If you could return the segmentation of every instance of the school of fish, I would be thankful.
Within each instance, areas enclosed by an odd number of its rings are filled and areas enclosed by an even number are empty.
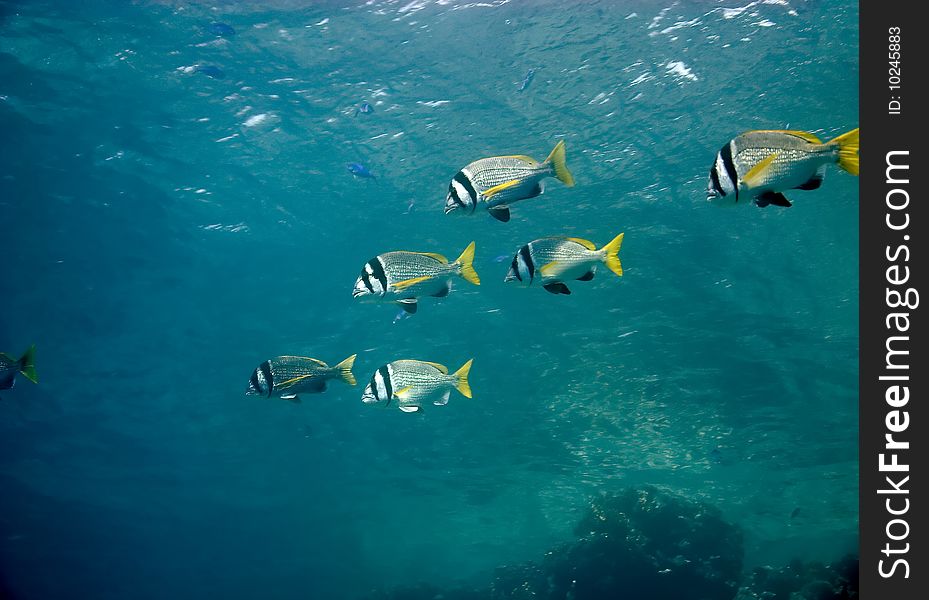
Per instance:
[[[733,138],[718,152],[707,181],[707,200],[719,205],[736,205],[740,199],[748,199],[758,206],[792,206],[782,192],[793,189],[814,190],[821,186],[828,164],[835,164],[852,175],[858,175],[859,129],[855,129],[824,143],[809,132],[781,130],[749,131]],[[559,141],[542,163],[527,155],[500,155],[474,160],[456,172],[448,186],[444,214],[473,215],[480,211],[503,223],[510,221],[512,204],[542,195],[546,178],[552,177],[571,188],[576,183],[567,165],[564,141]],[[475,245],[472,241],[453,262],[436,252],[397,250],[385,252],[365,262],[351,292],[354,299],[394,303],[408,316],[416,312],[422,297],[444,298],[450,295],[455,279],[480,286],[480,279],[473,266]],[[581,237],[547,235],[523,244],[513,255],[503,282],[531,286],[535,283],[554,295],[571,295],[568,282],[593,280],[600,265],[621,278],[623,270],[619,254],[625,233],[620,233],[602,246]],[[454,389],[466,398],[473,397],[468,379],[473,358],[452,374],[442,363],[401,358],[375,368],[362,394],[362,403],[384,407],[395,406],[404,413],[423,412],[426,406],[445,406]],[[333,368],[310,358],[280,357],[262,363],[252,374],[247,393],[298,400],[297,393],[322,392],[327,379],[338,378],[355,385],[350,371],[354,355]],[[373,177],[364,166],[352,164],[349,169],[356,176]],[[533,74],[531,70],[519,92],[526,88]]]
[[[859,169],[859,131],[858,127],[825,143],[811,132],[792,130],[757,130],[744,132],[727,142],[717,153],[707,179],[706,200],[718,205],[754,204],[761,208],[769,206],[790,207],[793,203],[783,193],[792,190],[813,191],[821,186],[830,163],[857,177]],[[481,211],[501,222],[509,222],[513,204],[543,195],[547,178],[555,178],[569,188],[576,183],[567,165],[565,142],[561,139],[543,162],[523,154],[493,156],[470,161],[450,179],[444,205],[444,214],[473,215]],[[474,267],[475,242],[471,242],[453,262],[437,252],[398,250],[384,252],[365,262],[351,292],[355,299],[394,303],[408,316],[416,313],[421,298],[448,298],[457,279],[479,286],[481,281]],[[624,275],[619,253],[625,233],[620,233],[602,247],[587,239],[553,234],[528,241],[514,252],[503,282],[530,286],[535,283],[555,295],[571,295],[568,282],[592,280],[601,265],[618,276]],[[470,399],[473,395],[468,380],[473,358],[452,373],[441,363],[401,358],[375,368],[361,397],[364,404],[396,407],[403,412],[423,412],[426,406],[446,406],[453,390]],[[245,394],[301,402],[301,395],[325,393],[331,380],[356,385],[353,369],[355,353],[332,367],[318,358],[282,355],[263,361],[252,371]],[[17,359],[0,352],[0,390],[10,390],[20,375],[37,384],[34,344]],[[347,170],[357,178],[377,179],[376,175],[360,163],[348,163]],[[232,37],[236,30],[222,23],[212,23],[206,30],[216,37]],[[225,75],[218,67],[202,66],[198,70],[215,79]],[[374,113],[373,105],[363,101],[352,115]],[[530,68],[518,92],[527,89],[536,71]]]

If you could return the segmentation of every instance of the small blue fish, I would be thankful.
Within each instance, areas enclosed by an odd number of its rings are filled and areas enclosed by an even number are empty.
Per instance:
[[[535,75],[535,69],[529,69],[525,76],[523,82],[517,92],[521,92],[527,89],[531,83]]]
[[[212,78],[217,79],[223,79],[225,75],[224,71],[218,67],[214,65],[201,65],[196,68],[196,71],[204,74]]]
[[[377,179],[376,177],[368,168],[363,165],[359,163],[349,163],[347,166],[348,171],[352,173],[356,177]]]
[[[221,22],[213,22],[207,28],[208,32],[217,36],[218,37],[230,37],[235,35],[235,29],[229,25]]]
[[[354,115],[356,118],[359,113],[370,114],[374,112],[374,108],[367,102],[363,102],[358,107],[357,106]]]
[[[392,324],[396,324],[399,321],[403,320],[403,319],[411,317],[412,315],[404,310],[400,310],[397,315],[393,318]]]

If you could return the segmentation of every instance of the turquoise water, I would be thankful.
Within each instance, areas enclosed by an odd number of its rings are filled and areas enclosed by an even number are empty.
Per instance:
[[[0,239],[4,254],[0,302],[0,350],[15,354],[36,343],[39,386],[24,380],[0,395],[0,588],[21,598],[355,598],[375,588],[426,582],[438,586],[487,583],[496,566],[538,559],[555,544],[572,539],[592,497],[646,484],[716,507],[744,532],[744,567],[837,559],[857,547],[858,180],[832,167],[819,191],[791,193],[792,209],[718,208],[705,202],[706,175],[720,146],[748,128],[803,129],[828,139],[858,126],[858,4],[847,0],[564,2],[549,1],[155,2],[0,2]],[[563,138],[576,188],[549,179],[544,196],[514,205],[510,223],[442,214],[448,181],[467,162],[493,154],[528,154],[541,159]],[[417,315],[399,320],[397,306],[352,302],[351,288],[365,260],[401,248],[456,256],[473,239],[481,287],[460,282],[446,300],[425,299]],[[622,231],[623,278],[603,271],[565,297],[503,284],[510,257],[521,244],[547,235],[572,235],[603,244]],[[411,415],[361,404],[362,389],[378,365],[400,358],[418,358],[457,367],[472,357],[472,400],[454,394],[448,406]],[[338,384],[297,404],[243,394],[253,368],[277,354],[303,354],[334,364],[356,352],[357,388]],[[378,179],[355,178],[345,167],[363,163]],[[234,36],[209,29],[217,21],[235,28]],[[537,69],[527,89],[518,91],[529,69]],[[375,112],[355,114],[363,101]]]

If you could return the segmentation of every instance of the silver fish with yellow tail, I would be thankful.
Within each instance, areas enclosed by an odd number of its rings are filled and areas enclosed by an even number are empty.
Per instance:
[[[245,394],[269,397],[273,395],[296,403],[300,402],[299,394],[321,393],[326,391],[329,380],[339,380],[351,385],[357,385],[351,369],[357,355],[353,355],[334,366],[330,366],[324,362],[314,358],[295,356],[280,356],[263,362],[252,372]]]
[[[516,281],[528,286],[538,279],[546,291],[555,294],[572,294],[566,283],[575,280],[588,281],[594,278],[598,265],[603,264],[618,276],[623,276],[623,270],[618,255],[625,233],[621,233],[599,250],[592,241],[579,238],[567,237],[548,237],[535,240],[521,247],[513,257],[505,282]]]
[[[471,242],[453,263],[441,254],[424,252],[394,251],[376,256],[366,263],[355,283],[353,291],[353,298],[358,298],[396,302],[408,313],[416,313],[419,298],[424,296],[445,297],[450,293],[453,278],[459,277],[475,285],[480,285],[480,280],[473,266],[475,243]]]
[[[793,204],[781,193],[790,189],[813,190],[821,186],[827,166],[834,163],[856,177],[859,171],[859,129],[857,128],[824,143],[814,135],[804,131],[772,130],[749,131],[736,137],[721,148],[710,171],[707,186],[707,200],[719,205],[732,205],[744,200],[753,200],[760,208],[770,205],[789,207]]]
[[[456,371],[450,375],[447,367],[438,363],[416,360],[397,360],[382,366],[375,371],[364,391],[362,401],[367,404],[379,404],[386,407],[395,404],[402,412],[417,412],[430,403],[434,405],[441,406],[448,403],[453,388],[469,399],[473,396],[467,378],[474,359],[470,359]]]
[[[555,177],[571,188],[574,184],[574,179],[567,167],[564,141],[559,141],[545,161],[540,163],[531,157],[523,155],[501,156],[480,159],[469,164],[458,172],[450,182],[446,199],[445,213],[474,214],[478,209],[485,210],[496,219],[503,222],[510,221],[509,205],[517,201],[539,196],[544,191],[542,180],[548,177]]]

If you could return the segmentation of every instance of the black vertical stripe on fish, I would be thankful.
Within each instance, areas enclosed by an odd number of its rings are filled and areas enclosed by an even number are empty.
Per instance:
[[[373,259],[368,263],[371,265],[374,277],[381,283],[382,289],[386,291],[388,286],[387,279],[383,266],[377,257]]]
[[[390,372],[386,364],[378,369],[378,373],[379,373],[384,384],[384,389],[385,389],[387,398],[386,399],[389,403],[393,394],[392,386],[390,380]]]
[[[475,211],[479,197],[478,193],[469,179],[461,170],[454,176],[454,180],[459,182],[465,189],[473,200],[472,207],[472,213]]]
[[[365,286],[370,293],[376,293],[370,279],[373,272],[374,272],[374,268],[373,264],[378,260],[376,258],[369,260],[366,264],[366,268],[362,270],[362,280]]]
[[[251,374],[250,382],[252,386],[256,393],[261,393],[261,389],[260,382],[258,376],[258,371],[257,369]]]
[[[520,249],[519,253],[523,258],[529,272],[530,280],[534,278],[535,268],[531,256],[529,246],[525,245]]]
[[[450,184],[449,189],[449,193],[452,197],[456,205],[465,206],[463,202],[460,198],[458,194],[457,189],[453,184]]]
[[[522,281],[522,277],[519,271],[518,256],[514,256],[511,264],[511,268],[516,278],[520,281]]]
[[[715,162],[710,171],[710,175],[712,182],[713,187],[715,191],[721,195],[725,195],[720,183]]]
[[[268,386],[268,396],[270,397],[274,387],[273,377],[271,369],[270,361],[264,361],[259,367],[263,375]]]
[[[732,143],[724,145],[720,152],[727,174],[735,189],[736,202],[738,200],[739,193],[738,184],[739,180],[733,160],[732,153]]]

